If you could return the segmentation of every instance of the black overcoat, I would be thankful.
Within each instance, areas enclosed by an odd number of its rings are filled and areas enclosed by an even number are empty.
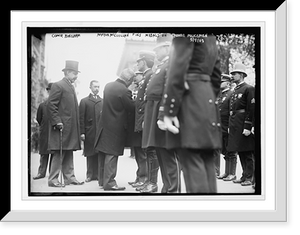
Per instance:
[[[60,134],[59,130],[52,128],[58,123],[63,123],[63,129],[62,150],[81,150],[80,141],[80,133],[79,114],[79,110],[78,103],[74,87],[65,77],[63,79],[55,83],[53,83],[50,92],[47,105],[49,117],[49,121],[48,150],[60,150]]]
[[[87,97],[83,98],[80,102],[79,106],[80,128],[80,134],[84,134],[85,136],[84,147],[84,156],[91,156],[95,154],[96,153],[94,145],[95,145],[96,133],[100,132],[99,131],[100,125],[101,112],[102,114],[103,99],[97,95],[97,99],[94,98],[92,94],[91,94]]]
[[[49,154],[48,147],[48,118],[47,105],[47,101],[43,101],[38,107],[37,112],[37,116],[36,118],[39,125],[39,154]]]
[[[221,119],[222,133],[224,134],[228,134],[229,120],[229,103],[231,95],[233,92],[228,88],[220,92],[219,96],[217,98],[218,105]]]
[[[145,110],[144,119],[144,124],[142,140],[142,148],[153,147],[157,147],[166,148],[166,132],[158,128],[157,122],[160,118],[160,108],[162,104],[164,91],[167,75],[169,59],[168,55],[161,63],[157,65],[157,67],[155,71],[152,75],[146,88],[145,98],[146,98]]]
[[[100,124],[99,133],[97,134],[95,146],[96,150],[109,154],[118,156],[123,155],[125,145],[128,132],[128,128],[129,124],[128,119],[130,115],[134,112],[134,102],[132,99],[132,93],[126,86],[125,82],[120,79],[118,79],[115,81],[107,84],[104,89],[103,102],[102,115],[100,120]]]
[[[243,83],[236,86],[233,93],[231,94],[230,101],[230,107],[229,130],[229,136],[227,150],[230,151],[235,151],[239,152],[248,151],[255,151],[255,140],[252,132],[248,137],[242,134],[244,129],[252,131],[251,130],[254,125],[253,121],[254,117],[255,107],[255,88],[247,83],[243,82]]]
[[[173,51],[171,55],[165,94],[164,109],[164,114],[168,116],[177,116],[180,123],[180,131],[178,135],[180,138],[180,143],[167,140],[167,148],[180,148],[203,149],[222,149],[222,136],[219,111],[217,106],[216,97],[220,90],[221,75],[220,68],[220,63],[218,59],[218,52],[215,36],[202,37],[203,42],[191,42],[190,38],[178,37],[173,39]]]

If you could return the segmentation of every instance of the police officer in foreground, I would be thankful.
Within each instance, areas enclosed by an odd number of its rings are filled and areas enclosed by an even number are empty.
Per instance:
[[[229,116],[229,103],[231,95],[233,91],[230,89],[231,85],[231,76],[226,74],[222,74],[221,77],[221,87],[220,85],[221,90],[220,93],[217,98],[220,113],[222,130],[222,149],[221,153],[224,155],[225,165],[225,173],[219,176],[217,176],[218,179],[222,179],[225,181],[231,181],[236,179],[236,170],[237,158],[237,154],[238,153],[234,152],[227,151],[228,138]],[[219,165],[218,165],[220,168],[220,156],[217,156],[218,161]]]
[[[146,97],[145,111],[142,144],[143,148],[155,147],[157,158],[153,155],[146,155],[150,158],[148,167],[150,176],[149,184],[140,191],[141,193],[157,192],[158,189],[157,184],[157,178],[158,170],[160,167],[163,183],[163,187],[160,193],[178,193],[181,191],[180,184],[180,167],[177,155],[175,151],[166,149],[166,134],[164,129],[158,126],[158,120],[162,119],[159,114],[160,108],[162,104],[165,85],[167,74],[170,48],[172,37],[170,34],[161,34],[157,39],[157,43],[154,49],[157,60],[160,62],[157,67],[154,73],[150,79],[145,93]]]
[[[242,167],[243,172],[241,178],[232,182],[236,183],[241,183],[242,186],[247,186],[252,185],[252,181],[254,173],[254,157],[255,143],[254,136],[251,130],[254,125],[255,99],[255,88],[244,81],[244,78],[247,76],[245,64],[238,63],[234,65],[234,66],[231,72],[232,78],[232,82],[236,83],[236,87],[235,87],[230,99],[230,107],[229,130],[229,138],[228,140],[227,151],[234,151],[238,152],[239,157]]]
[[[180,137],[180,143],[167,140],[167,148],[177,150],[182,167],[187,193],[217,193],[217,186],[215,172],[214,151],[222,148],[221,135],[221,127],[218,108],[216,98],[219,92],[221,79],[220,64],[218,57],[218,49],[216,43],[216,37],[207,35],[197,42],[193,42],[190,37],[177,37],[173,39],[173,51],[171,55],[165,94],[164,113],[164,122],[168,131],[177,135]]]

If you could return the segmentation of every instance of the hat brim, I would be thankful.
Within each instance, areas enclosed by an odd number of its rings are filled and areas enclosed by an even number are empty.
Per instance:
[[[152,49],[155,50],[160,47],[167,46],[171,46],[171,42],[161,42],[163,43],[159,43]]]
[[[246,76],[244,77],[247,77],[247,73],[243,72],[245,71],[238,70],[234,70],[229,73],[231,74],[236,72],[240,73],[242,73]]]
[[[80,71],[69,68],[65,68],[61,70],[63,71],[70,70],[70,71],[74,71],[80,73]]]

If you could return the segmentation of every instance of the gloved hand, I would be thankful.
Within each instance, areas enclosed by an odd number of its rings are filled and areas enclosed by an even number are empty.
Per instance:
[[[62,130],[63,128],[63,123],[57,123],[54,127],[55,129]]]

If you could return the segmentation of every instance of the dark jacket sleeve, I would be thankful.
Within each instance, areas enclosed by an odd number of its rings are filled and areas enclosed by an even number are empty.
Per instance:
[[[43,115],[43,107],[42,109],[43,103],[41,103],[38,107],[37,111],[37,115],[36,119],[39,125],[41,126]]]
[[[83,98],[80,102],[79,107],[79,113],[80,129],[80,134],[85,134],[85,114],[86,106],[85,101]]]
[[[121,100],[122,98],[123,107],[129,112],[134,112],[135,110],[135,103],[133,99],[132,98],[132,93],[128,88],[127,91],[122,95]]]
[[[164,103],[164,114],[168,116],[176,116],[179,110],[185,90],[184,81],[185,83],[185,75],[188,69],[190,61],[191,60],[194,47],[194,43],[190,42],[190,39],[185,37],[178,37],[173,40],[173,50],[170,59],[168,73],[167,77],[167,81],[164,98],[165,98]],[[174,105],[172,113],[169,112],[170,108],[170,105]]]
[[[246,110],[246,114],[244,124],[244,129],[251,130],[251,129],[254,125],[254,120],[255,104],[255,88],[251,86],[250,85],[248,89],[247,87],[247,99]]]
[[[56,125],[58,123],[62,123],[62,121],[59,115],[58,109],[61,98],[62,93],[62,89],[61,88],[58,84],[54,83],[53,84],[51,88],[48,100],[48,105],[47,105],[49,117],[50,122],[52,126]]]
[[[211,77],[211,82],[213,89],[214,92],[216,97],[217,97],[220,92],[221,76],[220,64],[220,60],[218,59],[215,64],[213,70]]]

